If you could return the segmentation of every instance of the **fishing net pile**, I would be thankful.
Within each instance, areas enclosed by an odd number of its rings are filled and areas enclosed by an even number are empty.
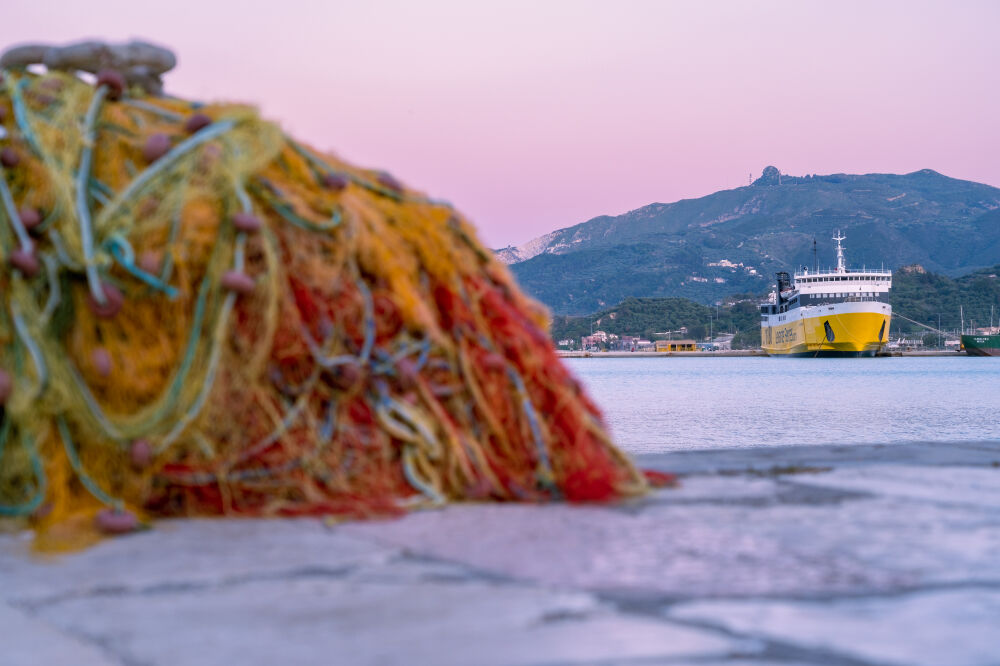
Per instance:
[[[361,169],[297,142],[245,106],[207,105],[146,94],[116,71],[101,71],[94,84],[71,73],[9,67],[2,72],[0,214],[0,514],[25,517],[41,528],[63,525],[125,532],[150,516],[235,515],[325,515],[351,517],[390,514],[455,500],[605,501],[643,492],[646,482],[610,441],[596,408],[554,354],[542,309],[521,293],[505,269],[478,243],[469,224],[450,206],[412,191],[384,172]]]

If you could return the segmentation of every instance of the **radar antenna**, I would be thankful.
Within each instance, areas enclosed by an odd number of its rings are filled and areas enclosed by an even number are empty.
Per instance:
[[[837,242],[837,272],[841,273],[845,272],[844,256],[841,241],[847,239],[841,233],[839,229],[833,238],[831,238]]]

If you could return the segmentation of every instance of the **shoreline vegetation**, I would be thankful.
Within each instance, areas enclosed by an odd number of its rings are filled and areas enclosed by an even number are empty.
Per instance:
[[[557,355],[562,358],[630,358],[673,357],[710,357],[717,358],[728,357],[769,357],[762,349],[743,349],[727,351],[683,351],[663,352],[643,351],[639,352],[617,351],[577,351],[557,350]],[[964,351],[948,350],[910,350],[900,351],[895,350],[878,353],[875,357],[965,357],[969,356]]]
[[[601,329],[608,334],[636,336],[650,340],[676,338],[703,340],[727,333],[734,334],[731,343],[733,350],[746,351],[760,347],[760,319],[758,304],[766,299],[766,294],[736,294],[712,306],[682,298],[627,298],[616,305],[586,316],[552,315],[550,334],[557,347],[560,340],[568,340],[578,347],[582,337]],[[967,329],[993,322],[993,313],[1000,315],[1000,264],[956,278],[929,272],[916,264],[896,269],[889,298],[893,311],[889,340],[903,338],[929,346],[941,346],[944,337],[926,327],[947,331],[950,338],[957,338],[963,322]]]

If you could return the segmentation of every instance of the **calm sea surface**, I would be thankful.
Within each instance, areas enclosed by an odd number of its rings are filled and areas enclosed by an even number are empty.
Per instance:
[[[604,411],[607,423],[620,447],[634,454],[683,449],[745,447],[810,444],[899,443],[911,441],[938,442],[1000,439],[1000,358],[959,357],[846,359],[700,358],[578,358],[564,359]]]

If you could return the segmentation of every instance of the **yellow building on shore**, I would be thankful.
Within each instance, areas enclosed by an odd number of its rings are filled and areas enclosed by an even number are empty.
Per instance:
[[[655,352],[693,352],[698,350],[696,341],[684,339],[686,340],[659,340],[655,342]]]

